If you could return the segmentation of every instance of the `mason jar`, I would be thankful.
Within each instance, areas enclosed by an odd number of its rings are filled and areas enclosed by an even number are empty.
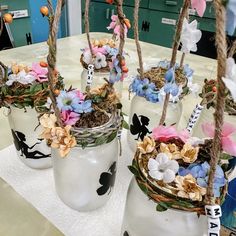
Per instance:
[[[70,153],[63,159],[59,154],[58,149],[52,149],[53,167],[56,191],[61,200],[70,207],[76,210],[84,212],[91,211],[101,207],[107,203],[112,194],[115,181],[117,167],[118,153],[118,140],[116,136],[111,142],[93,147],[89,147],[83,148],[78,146],[71,149]]]
[[[102,86],[105,82],[104,78],[109,79],[109,71],[107,72],[103,72],[95,71],[94,74],[92,83],[91,88],[93,88],[97,87]],[[85,92],[87,83],[87,78],[88,70],[84,68],[81,74],[81,91],[84,92]],[[116,91],[119,95],[121,98],[122,96],[123,82],[121,81],[119,81],[114,84],[114,87]]]
[[[130,129],[127,134],[128,136],[128,143],[131,148],[135,153],[137,140],[138,141],[142,140],[144,136],[151,134],[153,128],[157,127],[159,123],[161,116],[163,107],[163,103],[153,103],[146,100],[146,98],[135,95],[132,100],[130,110],[129,117],[129,121]],[[177,126],[182,114],[182,101],[175,102],[177,103],[170,102],[167,109],[167,113],[165,122],[166,126],[175,124]]]
[[[44,169],[52,167],[51,150],[44,140],[40,139],[40,135],[42,132],[41,126],[39,125],[38,114],[34,108],[28,107],[24,109],[20,109],[12,106],[7,111],[8,115],[8,119],[14,143],[18,156],[23,163],[28,166],[35,169]]]
[[[133,177],[130,183],[127,195],[122,227],[121,236],[145,236],[143,235],[152,236],[190,236],[207,236],[207,231],[208,227],[207,222],[207,217],[203,216],[202,215],[198,217],[197,213],[181,211],[181,210],[168,209],[167,211],[161,212],[157,211],[156,208],[157,204],[148,198],[141,190],[137,184],[135,178]]]

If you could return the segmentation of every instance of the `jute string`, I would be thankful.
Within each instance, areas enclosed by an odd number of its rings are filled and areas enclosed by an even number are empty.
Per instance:
[[[205,200],[206,204],[214,205],[215,203],[214,195],[213,190],[214,177],[216,172],[216,168],[219,160],[219,156],[221,151],[221,136],[224,119],[225,95],[225,90],[226,88],[223,82],[222,77],[224,77],[226,72],[227,47],[226,36],[225,32],[226,12],[225,8],[222,4],[222,0],[214,0],[214,4],[216,15],[216,36],[217,58],[218,63],[217,72],[217,81],[218,87],[217,91],[216,106],[214,115],[215,123],[215,131],[211,153],[210,170],[206,198]]]
[[[3,17],[3,13],[0,9],[0,16],[1,14],[0,19],[0,25],[1,23],[0,32],[0,37],[1,37],[3,30],[4,21]]]
[[[139,62],[140,74],[141,79],[145,78],[144,77],[144,72],[142,56],[142,52],[141,47],[139,41],[139,29],[138,25],[139,11],[140,0],[135,0],[134,15],[134,35],[136,46]]]
[[[49,19],[49,37],[48,39],[49,53],[47,57],[48,67],[48,71],[49,89],[49,93],[52,104],[55,114],[57,118],[57,122],[60,127],[63,127],[63,123],[61,119],[60,112],[57,106],[56,97],[54,93],[54,89],[56,81],[57,80],[55,71],[56,65],[57,45],[57,39],[58,27],[60,19],[62,7],[64,1],[62,0],[58,0],[57,3],[56,9],[54,15],[54,12],[51,0],[47,0],[50,14]]]
[[[188,11],[190,4],[190,0],[185,0],[183,6],[177,25],[176,32],[175,31],[174,41],[172,49],[172,55],[170,64],[170,68],[174,67],[176,63],[176,60],[178,48],[180,43],[180,39],[183,25],[183,22],[185,17],[188,13]],[[160,120],[159,125],[163,125],[165,121],[166,117],[167,109],[170,97],[170,93],[167,93],[165,97],[164,103],[162,111],[161,119]]]
[[[228,56],[229,57],[233,57],[236,52],[236,40],[235,40],[232,45],[229,51]]]

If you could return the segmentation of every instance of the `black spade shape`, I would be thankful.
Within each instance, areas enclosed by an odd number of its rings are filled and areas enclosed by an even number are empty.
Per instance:
[[[140,138],[143,142],[143,140],[146,135],[151,133],[148,129],[147,127],[149,124],[150,119],[147,117],[142,115],[138,116],[137,115],[135,112],[132,118],[132,123],[134,123],[130,125],[130,131],[132,135],[138,135],[136,139],[134,140],[139,140]],[[139,118],[140,116],[140,120]]]
[[[113,163],[110,167],[108,171],[110,172],[103,172],[100,176],[99,182],[102,186],[101,187],[97,189],[97,194],[100,196],[106,194],[108,190],[110,190],[108,194],[110,194],[111,190],[113,187],[115,182],[116,172],[116,162],[113,162]]]
[[[128,232],[126,230],[123,234],[123,236],[129,236]]]
[[[31,147],[26,144],[26,139],[25,135],[21,132],[17,131],[14,131],[12,128],[11,131],[13,136],[14,142],[15,148],[16,146],[17,151],[19,151],[22,153],[19,155],[24,156],[29,159],[37,159],[46,158],[51,156],[51,154],[46,155],[39,151],[34,151],[30,152],[29,150],[33,149],[36,145],[40,144],[42,142],[38,142],[36,143],[32,146]]]

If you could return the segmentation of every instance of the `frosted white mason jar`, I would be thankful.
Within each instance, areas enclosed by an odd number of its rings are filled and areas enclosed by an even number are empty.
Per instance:
[[[136,182],[135,178],[133,177],[129,186],[127,196],[125,209],[122,227],[121,236],[207,236],[207,218],[203,216],[198,217],[197,213],[194,213],[171,209],[161,212],[156,211],[156,205],[158,205],[148,198],[140,189]]]
[[[20,158],[23,163],[32,168],[37,169],[44,169],[52,167],[51,150],[46,143],[46,141],[39,139],[40,135],[42,132],[41,126],[39,125],[38,114],[34,108],[21,109],[11,106],[8,112],[8,119],[12,134],[18,157]]]
[[[146,98],[138,96],[134,96],[131,102],[131,106],[129,116],[129,121],[130,129],[127,133],[128,137],[128,143],[131,149],[135,152],[136,148],[136,142],[142,140],[144,136],[151,134],[153,128],[158,126],[160,120],[163,107],[163,103],[153,103],[146,100]],[[169,103],[167,110],[167,112],[165,124],[168,125],[176,124],[177,126],[182,114],[182,102],[178,101],[177,103]]]
[[[72,148],[69,154],[64,158],[61,157],[57,149],[52,149],[53,167],[56,191],[60,198],[65,204],[74,209],[82,212],[91,211],[101,207],[107,203],[112,193],[115,181],[118,155],[118,139],[116,138],[109,143],[108,143],[94,147],[87,147],[84,149],[77,147]]]
[[[210,109],[204,108],[202,111],[198,120],[194,126],[192,132],[192,136],[202,138],[206,137],[206,136],[202,130],[202,124],[207,122],[214,123],[214,117],[213,115],[215,111],[212,107]],[[235,125],[236,123],[236,116],[230,115],[229,116],[226,112],[224,115],[224,122],[227,122],[233,124],[231,125]],[[234,141],[236,141],[236,134],[235,132],[232,136]]]
[[[103,78],[109,79],[109,72],[96,72],[98,71],[94,72],[93,81],[91,87],[92,88],[99,87],[97,86],[102,86],[105,82],[105,80]],[[81,74],[81,88],[82,92],[84,92],[86,88],[87,82],[87,78],[88,70],[84,68]],[[119,95],[121,98],[122,96],[123,82],[121,81],[114,83],[114,87],[116,91]]]

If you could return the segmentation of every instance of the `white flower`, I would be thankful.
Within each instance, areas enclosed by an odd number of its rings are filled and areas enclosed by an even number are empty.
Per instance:
[[[163,153],[159,153],[155,159],[151,158],[149,160],[148,165],[149,175],[154,179],[159,180],[163,180],[164,183],[169,183],[173,182],[175,178],[175,174],[176,174],[179,168],[179,166],[178,162],[174,160],[170,160],[170,159],[167,154]]]
[[[100,69],[107,66],[106,57],[106,56],[101,53],[97,53],[96,56],[95,60],[94,65],[96,69]]]
[[[182,44],[182,48],[181,51],[185,52],[183,53],[188,53],[191,51],[196,52],[197,50],[197,42],[201,39],[202,33],[199,29],[197,29],[198,22],[195,20],[190,23],[187,22],[189,21],[185,18],[183,23],[183,27],[180,40]]]
[[[30,84],[35,81],[36,78],[33,75],[29,74],[26,73],[25,70],[20,71],[18,74],[13,74],[9,75],[8,80],[6,83],[9,87],[10,86],[15,82],[18,82],[25,85],[28,84]]]
[[[192,83],[191,79],[188,83],[188,85],[187,85],[191,93],[196,97],[198,97],[199,89],[200,91],[200,86],[196,83]]]
[[[222,78],[226,86],[229,90],[234,100],[235,103],[236,101],[236,65],[233,58],[228,58],[227,61],[226,74],[226,78]]]

